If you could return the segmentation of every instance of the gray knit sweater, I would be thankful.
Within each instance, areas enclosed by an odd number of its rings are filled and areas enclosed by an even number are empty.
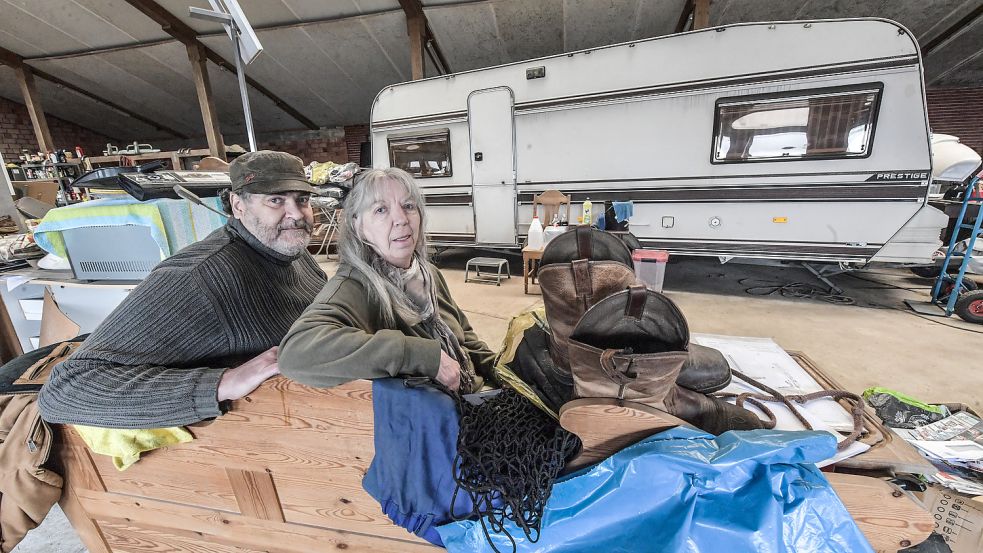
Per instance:
[[[231,219],[227,225],[161,262],[136,289],[106,318],[70,359],[55,368],[39,396],[40,413],[46,421],[116,428],[150,428],[189,424],[221,415],[216,390],[223,370],[241,363],[278,344],[292,324],[317,295],[327,278],[308,253],[290,259],[266,247],[245,229],[237,219]]]

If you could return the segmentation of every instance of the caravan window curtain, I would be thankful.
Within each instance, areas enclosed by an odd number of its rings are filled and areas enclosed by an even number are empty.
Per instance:
[[[447,177],[452,175],[449,130],[443,129],[435,131],[430,131],[425,134],[419,134],[389,138],[390,166],[405,170],[416,178]]]
[[[879,85],[858,89],[825,89],[760,96],[718,99],[715,120],[714,147],[712,159],[713,163],[865,157],[870,153],[881,89]]]

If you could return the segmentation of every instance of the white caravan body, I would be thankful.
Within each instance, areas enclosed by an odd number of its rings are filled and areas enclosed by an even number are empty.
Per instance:
[[[433,245],[520,248],[531,218],[533,196],[552,188],[572,196],[575,220],[585,199],[595,202],[633,201],[629,229],[644,246],[682,254],[860,263],[930,261],[948,218],[926,203],[932,173],[928,123],[919,48],[910,33],[896,22],[876,19],[740,24],[638,41],[394,85],[381,90],[374,101],[371,117],[372,158],[374,167],[400,166],[415,174],[426,196],[429,218],[426,231]]]

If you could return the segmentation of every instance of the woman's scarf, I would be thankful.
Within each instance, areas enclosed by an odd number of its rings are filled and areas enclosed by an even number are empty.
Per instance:
[[[400,318],[411,326],[420,325],[428,336],[438,341],[442,350],[457,361],[461,365],[460,393],[465,394],[475,392],[475,370],[470,357],[466,354],[450,328],[440,316],[437,295],[436,284],[427,262],[421,261],[418,255],[414,256],[409,268],[403,269],[390,264],[378,256],[374,256],[372,265],[385,280],[389,289],[394,309]]]

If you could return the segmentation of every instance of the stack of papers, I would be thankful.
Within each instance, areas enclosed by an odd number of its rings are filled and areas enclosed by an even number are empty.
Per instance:
[[[983,421],[969,412],[960,411],[948,417],[930,424],[913,429],[893,429],[893,431],[913,445],[940,470],[935,479],[947,487],[969,495],[983,495]]]

